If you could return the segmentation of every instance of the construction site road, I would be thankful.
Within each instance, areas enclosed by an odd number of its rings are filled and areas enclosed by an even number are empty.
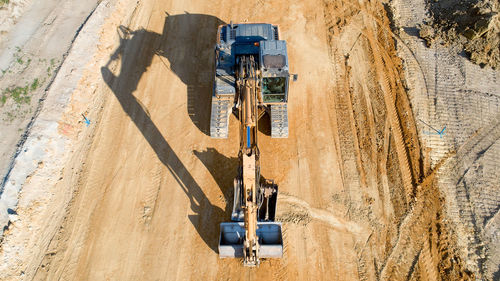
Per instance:
[[[59,231],[51,238],[42,260],[33,272],[23,272],[28,279],[41,280],[401,280],[437,280],[439,274],[464,277],[460,261],[451,249],[437,247],[447,241],[446,231],[442,226],[440,198],[420,151],[415,124],[403,83],[400,62],[395,52],[394,39],[383,4],[377,1],[362,3],[355,1],[187,1],[164,0],[136,1],[117,1],[117,15],[112,16],[107,30],[102,31],[98,57],[105,57],[104,63],[92,65],[80,85],[80,91],[87,91],[85,79],[99,82],[93,93],[103,100],[102,106],[94,109],[93,130],[81,169],[74,172],[74,193]],[[287,41],[291,72],[299,74],[299,81],[291,85],[288,108],[290,133],[288,139],[271,139],[267,116],[260,121],[261,172],[264,177],[274,179],[279,185],[277,220],[283,222],[284,255],[282,259],[263,260],[259,268],[247,268],[237,259],[219,259],[217,251],[220,222],[229,221],[232,205],[233,180],[237,173],[239,139],[236,119],[231,116],[229,138],[223,140],[211,139],[209,135],[210,105],[214,72],[214,48],[217,26],[231,22],[265,22],[279,25],[282,39]],[[104,43],[106,36],[120,36],[119,44]]]

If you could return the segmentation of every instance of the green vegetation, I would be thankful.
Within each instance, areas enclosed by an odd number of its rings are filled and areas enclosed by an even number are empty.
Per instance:
[[[6,5],[11,1],[9,0],[0,0],[0,7],[4,5]]]
[[[18,86],[14,87],[10,87],[3,90],[0,98],[0,102],[2,106],[6,103],[10,97],[18,106],[22,104],[29,104],[31,101],[31,97],[29,94],[39,88],[41,83],[39,79],[35,78],[31,83],[27,83],[26,85],[22,87]]]
[[[50,77],[52,75],[52,71],[54,70],[56,65],[56,61],[55,58],[52,58],[50,61],[50,66],[47,67],[47,75]]]
[[[6,88],[2,93],[1,101],[3,106],[9,97],[13,99],[16,104],[26,104],[30,103],[32,97],[28,96],[29,91],[29,87],[28,85],[24,87]]]
[[[36,90],[39,86],[39,79],[37,78],[35,78],[30,87],[31,91],[32,91]]]
[[[21,48],[17,46],[14,48],[16,48],[16,52],[14,53],[14,57],[19,64],[22,65],[24,62],[22,58],[23,54],[21,54]]]
[[[32,112],[31,101],[35,92],[43,86],[46,82],[54,73],[57,68],[57,65],[60,61],[56,58],[49,59],[41,58],[34,58],[29,54],[24,52],[20,47],[16,46],[13,57],[15,63],[14,67],[3,70],[0,73],[0,79],[9,74],[9,79],[16,79],[16,77],[10,77],[11,73],[21,74],[31,69],[31,63],[35,63],[36,67],[41,67],[43,72],[43,67],[46,67],[46,74],[40,73],[36,74],[38,77],[23,84],[12,85],[6,88],[0,88],[0,108],[4,108],[0,112],[0,119],[6,122],[11,122],[17,118],[23,118]],[[2,3],[10,0],[0,0],[0,8]]]

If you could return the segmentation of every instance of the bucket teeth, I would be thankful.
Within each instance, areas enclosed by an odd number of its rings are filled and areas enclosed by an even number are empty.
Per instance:
[[[220,258],[244,258],[244,250],[245,230],[243,222],[225,222],[220,224],[220,230],[219,245],[218,249]],[[258,222],[257,234],[259,241],[259,258],[281,258],[283,254],[282,225],[278,222]]]

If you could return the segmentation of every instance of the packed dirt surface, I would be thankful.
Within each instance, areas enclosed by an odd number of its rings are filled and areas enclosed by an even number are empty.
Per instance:
[[[471,280],[483,278],[469,270],[457,246],[457,237],[448,219],[437,173],[441,164],[435,162],[419,141],[420,131],[412,110],[403,62],[396,54],[400,38],[391,31],[387,6],[380,2],[338,1],[229,1],[121,0],[103,25],[96,54],[87,65],[71,102],[72,112],[66,112],[57,129],[60,134],[79,143],[51,193],[67,199],[55,201],[48,230],[31,229],[33,238],[27,242],[39,250],[28,257],[15,257],[28,262],[12,262],[6,259],[0,277],[7,280],[377,280]],[[229,221],[232,205],[233,180],[237,173],[239,143],[236,118],[231,116],[229,139],[219,140],[209,138],[210,102],[214,72],[214,48],[217,25],[232,22],[267,22],[280,25],[281,38],[287,41],[291,72],[299,74],[299,81],[291,85],[288,110],[290,131],[289,139],[271,139],[268,116],[261,119],[259,141],[262,175],[279,183],[278,220],[283,222],[284,255],[282,259],[263,260],[259,268],[245,268],[239,259],[219,259],[217,249],[220,222]],[[85,108],[93,123],[86,131],[78,126],[79,113]],[[13,223],[3,246],[15,244],[16,227],[22,223]],[[20,209],[20,222],[26,218]]]
[[[470,59],[475,63],[483,66],[487,65],[497,70],[500,65],[500,5],[498,0],[475,0],[459,1],[447,0],[445,1],[427,1],[428,9],[431,15],[431,21],[422,25],[420,32],[420,36],[426,40],[428,46],[437,43],[451,45],[457,48],[459,52],[465,52]]]

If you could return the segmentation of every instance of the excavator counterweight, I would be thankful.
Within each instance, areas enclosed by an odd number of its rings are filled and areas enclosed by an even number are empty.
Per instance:
[[[227,138],[230,112],[234,112],[240,123],[240,140],[238,173],[234,181],[234,198],[231,218],[232,222],[225,222],[220,224],[219,254],[220,258],[243,258],[244,266],[258,266],[261,258],[281,258],[283,254],[282,225],[275,221],[278,187],[273,181],[264,179],[260,173],[260,152],[258,146],[258,121],[266,112],[271,117],[271,137],[276,138],[288,137],[288,126],[287,105],[289,80],[288,63],[285,41],[279,40],[278,26],[268,24],[231,24],[219,26],[216,50],[214,93],[212,97],[211,136],[215,138]]]

